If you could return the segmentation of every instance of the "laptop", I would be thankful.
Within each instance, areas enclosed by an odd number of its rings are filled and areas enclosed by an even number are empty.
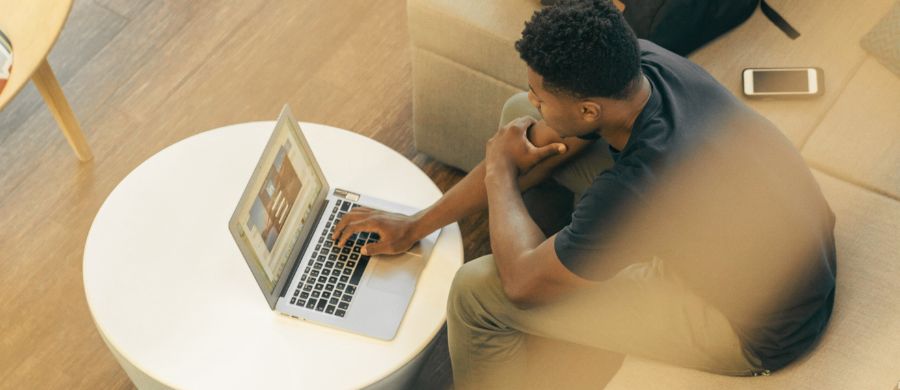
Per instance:
[[[415,290],[419,275],[426,264],[440,231],[434,232],[405,253],[391,256],[366,256],[361,253],[362,246],[380,240],[379,235],[373,232],[360,232],[341,244],[330,239],[335,226],[347,212],[358,206],[409,215],[419,210],[398,203],[373,197],[345,188],[332,187],[323,173],[298,123],[285,104],[273,132],[229,222],[229,229],[271,309],[284,315],[384,340],[394,339]],[[347,163],[353,163],[353,156],[348,156]]]

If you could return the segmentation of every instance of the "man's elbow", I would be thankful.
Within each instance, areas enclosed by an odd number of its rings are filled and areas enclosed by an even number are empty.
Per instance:
[[[523,283],[519,282],[520,283],[503,283],[503,290],[506,297],[515,307],[521,310],[526,310],[535,307],[537,304],[532,289],[528,287]]]

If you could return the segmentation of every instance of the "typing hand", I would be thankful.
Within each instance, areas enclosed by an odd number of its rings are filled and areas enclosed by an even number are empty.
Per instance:
[[[385,212],[364,207],[356,207],[342,217],[336,226],[332,238],[342,244],[353,235],[360,232],[366,232],[377,233],[380,237],[379,242],[366,244],[361,251],[363,255],[399,254],[409,250],[419,239],[412,236],[415,223],[413,218],[405,215]]]

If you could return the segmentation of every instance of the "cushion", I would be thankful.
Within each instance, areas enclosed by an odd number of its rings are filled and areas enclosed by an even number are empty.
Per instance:
[[[869,33],[864,36],[861,42],[862,47],[879,60],[884,65],[900,77],[900,1],[896,1],[894,6]]]
[[[836,304],[833,316],[818,346],[803,358],[768,377],[728,377],[675,367],[643,359],[629,357],[606,389],[645,389],[655,388],[680,389],[892,389],[900,378],[900,372],[893,368],[900,358],[900,311],[895,309],[900,306],[900,263],[896,260],[900,245],[897,233],[900,229],[900,202],[866,190],[816,171],[815,176],[837,217],[836,236],[838,255]]]
[[[747,103],[775,123],[795,145],[801,146],[811,132],[840,94],[841,90],[867,55],[859,45],[860,38],[874,26],[893,4],[893,0],[870,0],[863,6],[856,2],[836,1],[825,4],[818,0],[769,0],[770,5],[775,9],[802,34],[797,40],[791,40],[758,10],[747,22],[694,53],[690,58],[702,66],[737,96],[741,96],[741,72],[746,67],[763,67],[817,66],[825,70],[825,95],[819,98],[800,100],[772,100],[744,99]]]
[[[485,143],[496,131],[502,106],[508,98],[521,90],[424,49],[413,48],[413,80],[414,132],[416,149],[444,163],[466,171],[470,170],[485,158]]]
[[[802,150],[808,163],[826,172],[900,200],[900,77],[890,72],[873,58],[868,58],[849,83]]]
[[[407,7],[409,26],[412,43],[418,48],[427,50],[522,90],[528,89],[524,62],[520,59],[513,45],[520,37],[525,23],[540,6],[539,0],[493,0],[489,1],[421,0],[408,0]]]

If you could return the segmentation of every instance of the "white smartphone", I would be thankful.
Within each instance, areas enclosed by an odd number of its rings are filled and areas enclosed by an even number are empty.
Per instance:
[[[744,69],[742,73],[743,89],[744,95],[748,97],[811,97],[823,95],[824,89],[824,73],[820,68],[812,67],[803,67],[801,68],[752,68]]]

